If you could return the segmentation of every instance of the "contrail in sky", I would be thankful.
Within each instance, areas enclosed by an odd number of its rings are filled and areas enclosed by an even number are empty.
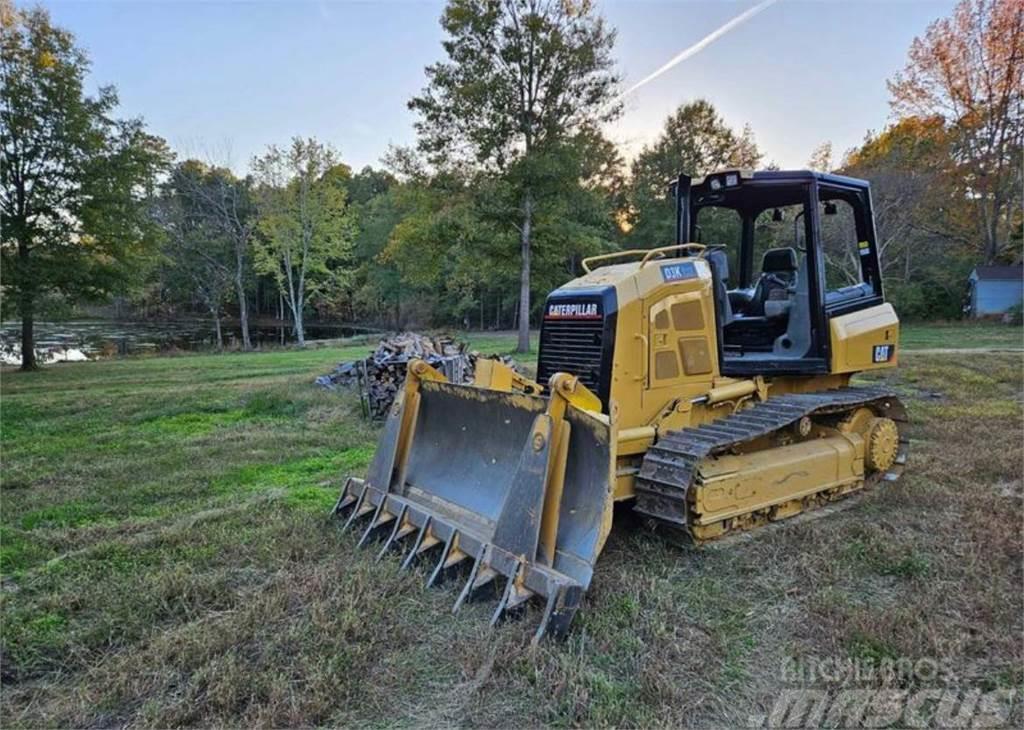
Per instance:
[[[668,71],[683,61],[691,57],[734,28],[743,23],[777,2],[777,0],[764,0],[757,5],[743,12],[678,54],[658,69],[635,84],[621,95],[625,96],[637,90]]]

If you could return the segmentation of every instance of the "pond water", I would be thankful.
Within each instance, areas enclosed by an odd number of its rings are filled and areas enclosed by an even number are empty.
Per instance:
[[[141,321],[73,320],[58,322],[36,322],[36,348],[42,362],[77,361],[123,355],[149,353],[172,350],[209,350],[216,346],[214,323],[203,320]],[[11,364],[20,363],[20,321],[0,322],[0,362]],[[295,341],[293,328],[286,325],[250,325],[250,334],[254,345],[287,344]],[[306,341],[340,338],[372,333],[372,329],[349,325],[306,324]],[[225,346],[241,344],[240,327],[225,324],[222,329]]]

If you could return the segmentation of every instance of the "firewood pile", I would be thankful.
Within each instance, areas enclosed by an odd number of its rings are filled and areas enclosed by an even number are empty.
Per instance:
[[[499,360],[515,370],[517,365],[511,358],[501,355],[486,356],[474,351],[467,351],[466,345],[449,336],[434,336],[405,332],[382,339],[376,349],[367,358],[340,363],[331,373],[317,378],[315,383],[325,389],[358,388],[364,414],[374,419],[383,418],[387,413],[405,379],[407,365],[411,359],[421,359],[444,374],[451,383],[467,383],[472,381],[476,362],[482,358]]]

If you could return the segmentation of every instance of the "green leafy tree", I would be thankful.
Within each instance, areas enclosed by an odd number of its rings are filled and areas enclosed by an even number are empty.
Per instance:
[[[349,201],[358,222],[353,251],[356,266],[348,316],[349,320],[364,319],[400,327],[402,296],[400,277],[396,268],[380,257],[394,228],[401,219],[403,212],[398,201],[400,185],[394,175],[385,170],[376,170],[368,166],[352,177],[348,185]]]
[[[667,186],[681,171],[697,177],[725,167],[756,168],[762,158],[749,126],[738,133],[728,126],[711,103],[705,100],[698,100],[681,106],[665,120],[664,130],[652,144],[644,147],[633,162],[630,189],[630,236],[641,248],[667,245],[674,241],[675,229],[674,208],[668,197]]]
[[[608,252],[617,248],[622,238],[620,223],[625,209],[623,162],[615,146],[593,129],[587,127],[558,146],[548,149],[544,155],[536,157],[536,237],[534,248],[536,263],[536,285],[540,291],[547,291],[558,286],[579,273],[582,259],[591,255]]]
[[[2,167],[0,191],[0,255],[2,259],[4,301],[10,301],[22,321],[21,353],[23,370],[36,367],[34,329],[37,306],[43,297],[55,295],[70,301],[100,299],[125,287],[151,260],[160,234],[148,210],[158,174],[171,161],[164,141],[147,133],[141,119],[118,120],[111,116],[118,102],[114,87],[104,87],[94,96],[85,95],[82,84],[90,64],[70,33],[53,25],[48,12],[40,8],[19,10],[6,0],[0,0],[0,119],[2,130]]]
[[[621,111],[615,97],[618,79],[613,70],[612,50],[615,36],[587,0],[450,0],[440,20],[446,35],[443,45],[448,60],[427,67],[428,85],[409,105],[421,116],[417,124],[421,147],[435,165],[471,164],[495,173],[514,189],[516,201],[515,229],[520,255],[519,308],[519,352],[529,349],[529,325],[531,310],[531,257],[535,231],[538,193],[551,169],[547,156],[582,128],[614,119]]]
[[[360,172],[352,176],[347,186],[350,203],[354,206],[364,205],[386,194],[397,182],[395,176],[386,170],[376,170],[369,166],[365,166]]]
[[[488,327],[515,324],[520,276],[519,262],[507,253],[518,245],[518,233],[512,223],[518,220],[520,186],[513,176],[494,175],[485,170],[448,170],[429,175],[406,154],[400,167],[409,170],[405,182],[392,189],[389,207],[401,220],[384,235],[388,242],[378,260],[398,276],[401,286],[396,289],[408,301],[415,301],[418,314],[406,306],[404,317],[426,323]],[[582,257],[615,249],[618,242],[623,182],[621,158],[613,145],[598,134],[587,129],[534,157],[533,193],[535,230],[532,242],[533,287],[545,292],[577,274]]]
[[[346,187],[351,175],[348,167],[338,162],[337,155],[331,148],[315,140],[295,138],[286,150],[271,145],[264,155],[253,160],[259,216],[259,236],[255,248],[255,263],[258,271],[272,276],[285,299],[292,314],[297,339],[300,346],[305,346],[304,311],[307,305],[330,295],[349,283],[351,255],[355,230],[354,218],[348,204]]]
[[[381,257],[395,226],[402,220],[402,212],[397,199],[399,190],[392,188],[359,206],[359,226],[355,241],[354,252],[358,266],[355,274],[356,280],[354,288],[351,319],[363,318],[400,328],[403,298],[400,273],[395,266]]]
[[[438,175],[425,184],[409,184],[400,190],[396,199],[404,212],[400,221],[393,229],[380,259],[398,272],[406,299],[416,301],[419,312],[404,311],[403,319],[423,321],[425,308],[432,312],[434,323],[456,323],[465,327],[479,317],[488,295],[515,288],[518,266],[507,254],[510,246],[514,247],[514,232],[506,225],[504,200],[500,202],[498,215],[487,208],[487,204],[496,204],[498,193],[493,189],[501,184],[499,180],[480,175],[471,180],[455,175]]]

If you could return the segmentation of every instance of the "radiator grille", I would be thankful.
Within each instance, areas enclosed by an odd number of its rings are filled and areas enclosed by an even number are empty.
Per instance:
[[[538,381],[544,384],[556,372],[567,372],[577,376],[586,387],[596,393],[600,391],[604,322],[602,318],[592,320],[545,320],[542,328],[538,366]]]

